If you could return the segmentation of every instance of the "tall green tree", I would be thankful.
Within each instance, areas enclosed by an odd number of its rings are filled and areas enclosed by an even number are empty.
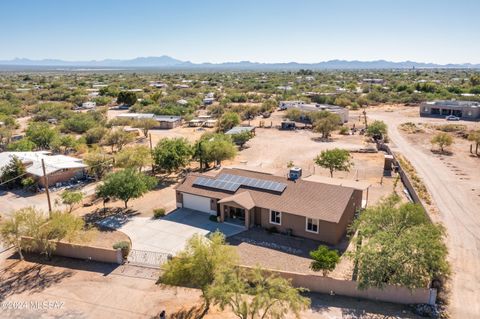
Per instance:
[[[26,137],[35,144],[38,148],[43,149],[50,149],[53,142],[59,137],[59,133],[56,129],[51,127],[48,123],[42,122],[31,122],[27,128],[26,133]]]
[[[13,156],[8,164],[0,170],[0,182],[5,183],[4,186],[10,189],[21,186],[22,177],[26,172],[25,166],[19,158],[15,156]]]
[[[157,185],[157,181],[155,177],[148,176],[133,169],[124,169],[124,170],[112,173],[109,174],[97,188],[97,194],[99,197],[106,198],[112,197],[113,198],[123,200],[126,209],[128,206],[128,201],[133,198],[139,198],[152,189]]]
[[[223,160],[231,159],[234,158],[237,153],[237,149],[233,143],[231,137],[227,135],[219,133],[205,133],[200,139],[197,143],[195,149],[195,157],[198,158],[201,163],[207,163],[216,162],[219,166]]]
[[[334,149],[322,151],[314,160],[316,164],[324,168],[329,169],[331,178],[333,176],[333,171],[346,171],[348,172],[353,165],[349,151],[337,148]]]
[[[409,203],[401,204],[398,195],[392,195],[377,205],[366,209],[354,223],[353,228],[359,233],[355,239],[357,248],[353,255],[357,262],[358,272],[358,283],[360,288],[377,287],[381,288],[388,284],[393,285],[401,285],[411,289],[428,287],[433,279],[444,279],[449,273],[449,266],[447,260],[447,248],[444,242],[445,231],[442,226],[431,223],[420,205]]]
[[[204,309],[203,316],[207,313],[212,301],[212,297],[209,290],[215,279],[221,272],[233,268],[237,261],[238,257],[232,247],[226,245],[224,235],[218,231],[210,235],[208,239],[199,234],[195,234],[192,238],[189,239],[184,250],[180,252],[172,259],[162,266],[163,272],[158,281],[163,284],[198,288],[201,290],[204,303]]]
[[[219,118],[217,124],[219,133],[220,132],[225,132],[236,126],[240,124],[240,117],[237,113],[231,112],[226,112]]]
[[[251,270],[244,270],[237,268],[224,271],[216,276],[215,280],[209,289],[208,293],[214,301],[222,310],[229,307],[236,316],[241,319],[254,319],[269,318],[276,319],[291,318],[290,315],[300,318],[300,312],[308,308],[310,304],[310,299],[301,295],[306,289],[294,288],[289,280],[265,272],[258,268]]]
[[[25,152],[32,151],[37,147],[35,143],[33,143],[30,139],[26,138],[17,141],[11,142],[7,145],[7,150],[10,151],[14,151]]]
[[[137,101],[137,97],[135,92],[123,91],[122,91],[118,93],[117,99],[117,103],[119,104],[123,104],[131,106],[135,104]]]
[[[313,119],[313,127],[314,131],[322,134],[322,139],[327,139],[334,130],[338,128],[339,124],[341,123],[341,119],[339,115],[326,111],[322,111],[317,113]]]
[[[193,154],[193,149],[189,142],[184,138],[164,138],[159,141],[155,147],[153,151],[153,156],[155,165],[162,170],[169,172],[172,172],[177,170],[188,165],[190,161]]]

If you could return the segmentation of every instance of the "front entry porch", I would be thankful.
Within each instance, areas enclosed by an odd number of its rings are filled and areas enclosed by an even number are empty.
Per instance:
[[[244,225],[247,229],[254,225],[254,216],[255,206],[253,200],[248,192],[242,192],[242,193],[231,196],[223,199],[218,202],[220,206],[220,220],[223,222],[228,222],[239,225]]]
[[[236,207],[225,205],[223,205],[224,215],[224,221],[230,223],[245,226],[245,209],[243,208]]]

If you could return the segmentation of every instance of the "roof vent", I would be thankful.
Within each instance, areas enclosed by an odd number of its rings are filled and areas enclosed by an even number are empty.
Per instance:
[[[289,179],[294,181],[301,178],[302,174],[302,169],[299,167],[291,167],[288,176]]]

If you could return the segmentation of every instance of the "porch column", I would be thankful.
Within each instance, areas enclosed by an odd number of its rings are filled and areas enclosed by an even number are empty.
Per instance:
[[[249,229],[250,221],[250,211],[246,209],[245,210],[245,225],[247,229]]]
[[[225,217],[225,208],[224,204],[221,204],[220,207],[220,222],[222,222],[223,224]]]

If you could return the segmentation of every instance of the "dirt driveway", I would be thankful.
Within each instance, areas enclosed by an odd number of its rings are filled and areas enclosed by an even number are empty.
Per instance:
[[[434,219],[442,222],[446,228],[448,233],[447,244],[449,248],[449,256],[453,269],[450,310],[453,318],[480,318],[480,198],[477,193],[480,187],[479,178],[468,182],[454,173],[438,156],[434,156],[431,152],[409,142],[400,132],[396,126],[407,121],[419,122],[431,121],[439,123],[439,120],[412,117],[411,109],[400,109],[393,112],[385,112],[384,110],[370,111],[367,115],[372,118],[385,121],[389,127],[389,136],[393,145],[393,150],[401,153],[409,159],[426,185],[439,211],[438,215],[433,215]]]

